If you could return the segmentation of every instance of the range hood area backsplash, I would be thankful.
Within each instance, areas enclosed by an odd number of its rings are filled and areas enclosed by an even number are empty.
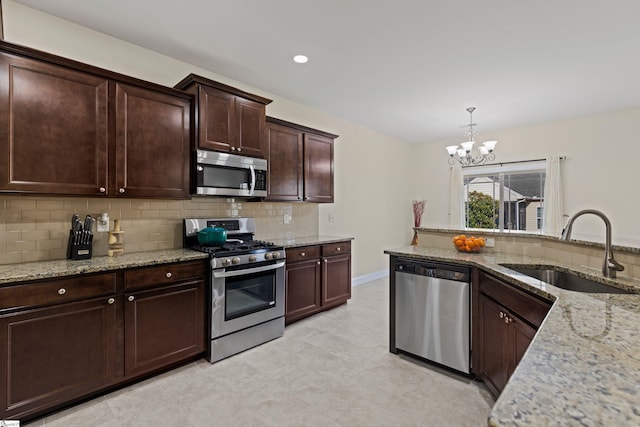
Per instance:
[[[195,197],[190,200],[173,200],[66,198],[19,196],[1,196],[0,201],[0,264],[62,259],[66,258],[70,219],[75,212],[83,218],[87,213],[96,218],[102,213],[107,212],[111,221],[109,229],[113,229],[113,219],[120,219],[121,228],[124,232],[125,253],[129,253],[182,247],[182,220],[186,217],[232,217],[237,216],[254,217],[256,221],[256,238],[265,240],[318,234],[318,205],[309,203],[248,202],[238,199]],[[108,233],[94,231],[93,256],[106,256],[108,248]],[[285,217],[292,219],[288,224],[284,224]]]

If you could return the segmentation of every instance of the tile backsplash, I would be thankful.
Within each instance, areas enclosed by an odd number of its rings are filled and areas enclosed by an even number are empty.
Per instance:
[[[256,238],[264,240],[297,236],[317,235],[318,231],[318,205],[306,203],[249,202],[239,199],[200,197],[182,201],[170,200],[35,197],[29,196],[1,196],[0,201],[0,264],[8,264],[44,260],[65,259],[72,214],[77,213],[82,219],[88,214],[96,218],[102,213],[108,213],[110,220],[109,230],[113,228],[113,219],[120,219],[121,228],[124,232],[125,252],[129,253],[182,247],[182,219],[189,217],[254,217],[256,221]],[[97,233],[94,228],[93,256],[102,256],[108,253],[107,232]],[[285,217],[291,221],[285,225]]]

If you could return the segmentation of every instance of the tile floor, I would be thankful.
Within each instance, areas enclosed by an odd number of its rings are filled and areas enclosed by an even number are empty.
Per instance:
[[[203,359],[120,390],[23,425],[54,427],[178,426],[183,427],[218,426],[320,426],[324,427],[381,426],[485,426],[493,400],[482,384],[388,352],[388,279],[379,279],[353,288],[353,298],[348,304],[288,326],[283,337],[211,365]]]

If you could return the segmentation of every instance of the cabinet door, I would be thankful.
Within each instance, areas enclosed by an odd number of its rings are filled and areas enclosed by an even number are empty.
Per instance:
[[[532,327],[515,316],[511,316],[509,318],[514,320],[510,323],[513,342],[513,346],[511,348],[511,354],[509,355],[510,365],[508,371],[508,376],[510,377],[526,351],[534,337],[536,330]]]
[[[198,147],[202,149],[206,149],[226,152],[230,151],[231,147],[234,143],[235,122],[234,121],[236,104],[235,101],[235,95],[213,88],[201,85],[199,88],[199,105],[198,120],[199,126]]]
[[[190,149],[189,102],[185,99],[141,88],[116,83],[116,99],[115,194],[130,197],[189,198],[189,157]]]
[[[327,137],[306,133],[304,137],[304,200],[309,202],[332,203],[334,199],[333,174],[333,140]]]
[[[285,323],[289,324],[295,321],[320,311],[321,307],[321,272],[319,259],[312,260],[287,264],[286,271],[286,296],[285,303],[286,307],[285,318]]]
[[[235,136],[234,147],[238,154],[247,156],[265,158],[265,121],[266,109],[264,104],[257,102],[237,97],[235,109],[235,120],[236,132]]]
[[[113,382],[117,375],[116,348],[117,333],[116,306],[115,299],[105,297],[97,299],[30,310],[0,316],[0,375],[2,387],[0,391],[0,419],[19,418],[45,410],[53,406],[90,393]]]
[[[125,375],[129,378],[166,367],[202,353],[205,348],[204,334],[206,325],[204,313],[205,301],[204,281],[195,281],[176,285],[168,286],[148,291],[126,294],[125,309]]]
[[[104,78],[58,66],[5,54],[0,54],[0,160],[0,191],[79,195],[106,195],[108,188],[107,152],[108,136],[108,81]]]
[[[347,254],[338,256],[323,257],[322,260],[323,271],[322,276],[323,295],[322,302],[323,307],[342,304],[346,302],[351,296],[351,256]]]
[[[512,343],[508,328],[500,314],[505,312],[505,309],[487,297],[481,294],[479,297],[479,311],[480,335],[478,345],[480,353],[480,376],[496,397],[504,387],[508,379],[510,366],[507,358],[510,353],[509,348],[512,347]]]
[[[268,123],[267,128],[267,142],[268,164],[267,200],[290,201],[301,201],[303,196],[303,133],[298,130],[275,124]]]

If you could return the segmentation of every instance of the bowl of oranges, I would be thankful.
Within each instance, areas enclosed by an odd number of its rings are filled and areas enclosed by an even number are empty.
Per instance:
[[[465,235],[458,235],[454,236],[452,240],[456,248],[459,252],[472,253],[477,253],[481,252],[484,247],[486,243],[484,237],[476,237],[472,236],[468,237]]]

